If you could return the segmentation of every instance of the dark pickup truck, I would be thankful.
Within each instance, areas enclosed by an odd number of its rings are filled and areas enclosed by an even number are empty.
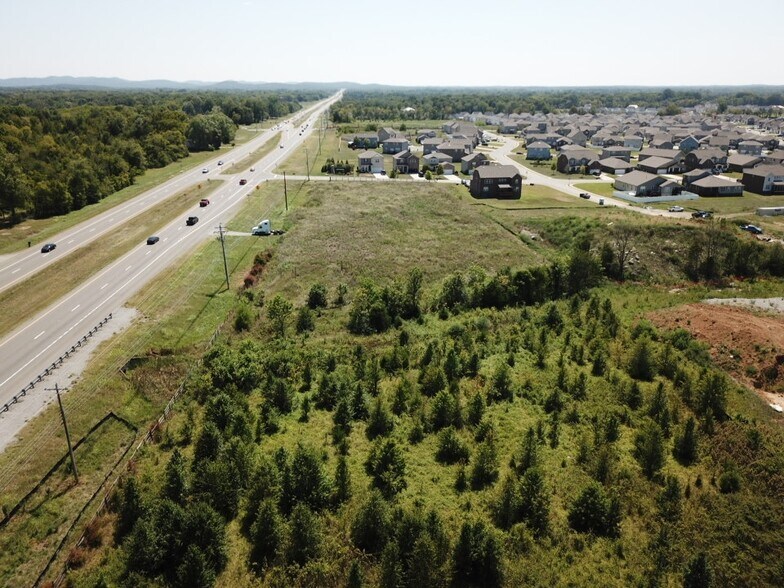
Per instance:
[[[198,221],[198,217],[195,216],[191,216],[187,218],[186,223],[187,226],[191,226],[195,225]]]

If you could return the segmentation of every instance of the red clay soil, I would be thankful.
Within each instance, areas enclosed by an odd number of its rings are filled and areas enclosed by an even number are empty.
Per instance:
[[[738,307],[710,304],[690,304],[654,313],[649,318],[660,328],[671,329],[682,328],[688,331],[697,339],[709,345],[711,354],[715,362],[740,382],[754,389],[766,401],[784,405],[784,316],[754,312]]]

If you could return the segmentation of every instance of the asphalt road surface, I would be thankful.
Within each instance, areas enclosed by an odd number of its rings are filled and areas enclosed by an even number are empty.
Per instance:
[[[110,313],[117,312],[128,299],[161,272],[185,254],[215,235],[218,224],[227,222],[248,193],[261,181],[272,176],[271,170],[302,143],[313,130],[319,115],[340,97],[339,93],[313,106],[303,121],[304,112],[295,115],[300,124],[293,128],[291,120],[221,157],[225,166],[242,159],[249,153],[260,146],[280,128],[283,132],[281,143],[284,147],[276,149],[255,165],[255,172],[244,171],[220,177],[227,181],[210,196],[211,205],[201,208],[196,199],[191,211],[167,224],[158,234],[160,241],[152,246],[143,243],[98,272],[67,295],[0,341],[0,407],[16,395]],[[216,172],[219,167],[211,162],[204,166],[211,170],[209,174],[202,174],[201,166],[52,239],[59,246],[52,252],[42,255],[40,248],[5,257],[2,261],[2,284],[7,287],[40,269],[42,265],[63,257],[76,248],[122,228],[136,213]],[[0,425],[4,437],[14,435],[24,426],[25,418],[14,417],[26,411],[14,411],[17,404],[0,414]],[[200,219],[194,226],[186,226],[185,219],[192,214]],[[52,395],[41,385],[35,387],[31,394]],[[241,187],[237,179],[240,175],[249,181]],[[299,128],[308,123],[307,129],[300,135]]]

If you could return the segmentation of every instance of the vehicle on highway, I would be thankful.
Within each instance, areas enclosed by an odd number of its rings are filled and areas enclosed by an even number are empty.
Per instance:
[[[604,198],[600,198],[598,202],[599,205],[602,206],[606,203],[605,202]]]
[[[223,161],[221,160],[220,159],[217,163],[218,166],[222,166],[223,165]]]
[[[247,183],[247,179],[243,178],[239,180],[239,185],[246,185]]]
[[[285,148],[284,147],[284,145],[282,144],[278,147],[281,149]]]
[[[755,225],[751,224],[746,224],[748,225],[741,225],[740,228],[742,230],[747,231],[754,234],[761,234],[763,233],[763,229]]]
[[[186,226],[191,226],[195,225],[198,221],[198,217],[194,216],[189,216],[186,221]]]
[[[205,167],[205,168],[202,169],[202,173],[206,174],[207,173],[209,172],[209,169]]]
[[[694,211],[691,216],[696,219],[707,219],[712,217],[712,213],[708,211]]]
[[[584,199],[590,199],[590,194],[583,192],[579,194],[580,197]]]
[[[201,207],[205,207],[209,205],[210,204],[210,200],[205,198],[200,200],[199,205]]]
[[[251,167],[249,171],[252,172],[256,171],[255,170],[255,167]]]
[[[148,237],[146,243],[148,245],[153,245],[157,243],[160,239],[158,236],[153,235],[153,236]]]
[[[56,244],[52,243],[47,243],[42,247],[41,252],[42,253],[47,253],[52,251],[56,248]]]
[[[669,212],[683,212],[684,210],[685,209],[681,206],[675,205],[674,206],[670,206],[668,209]]]

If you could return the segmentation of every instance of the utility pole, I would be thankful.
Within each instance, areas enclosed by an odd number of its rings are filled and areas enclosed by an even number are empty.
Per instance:
[[[225,241],[224,237],[225,231],[220,223],[218,228],[220,241],[221,242],[223,259],[225,274],[227,290],[230,289],[229,275],[226,255],[225,246]]]
[[[306,167],[307,177],[308,181],[310,181],[310,177],[309,172],[310,168],[309,167],[309,156],[307,148],[305,148],[306,158]]]
[[[76,483],[78,484],[79,482],[78,472],[75,460],[65,413],[63,405],[61,400],[59,387],[56,382],[54,390],[56,393],[62,420],[66,436],[72,468]],[[47,391],[52,391],[52,388],[46,388]]]
[[[288,211],[287,194],[286,172],[284,170],[283,174],[284,182],[284,192],[285,210]]]

